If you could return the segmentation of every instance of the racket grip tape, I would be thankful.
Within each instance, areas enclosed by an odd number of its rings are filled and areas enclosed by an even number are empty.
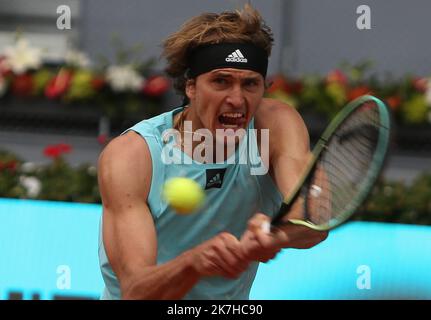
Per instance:
[[[286,213],[288,213],[290,210],[292,205],[292,201],[288,204],[287,204],[283,202],[278,212],[273,219],[271,223],[274,226],[278,226],[284,224],[282,220]]]

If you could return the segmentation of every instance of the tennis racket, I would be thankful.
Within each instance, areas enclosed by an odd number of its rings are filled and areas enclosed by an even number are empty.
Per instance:
[[[324,231],[335,228],[350,218],[367,197],[371,190],[382,169],[388,149],[390,137],[390,114],[384,103],[375,97],[366,95],[358,98],[351,102],[339,112],[326,129],[318,141],[312,152],[312,157],[297,185],[283,202],[278,213],[273,217],[272,226],[279,226],[286,223],[301,225],[317,230]]]

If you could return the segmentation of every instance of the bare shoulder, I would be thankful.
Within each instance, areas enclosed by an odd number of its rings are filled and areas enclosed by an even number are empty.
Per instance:
[[[149,149],[147,144],[143,138],[133,131],[129,131],[129,132],[123,135],[117,137],[110,142],[105,148],[102,152],[99,158],[99,164],[113,161],[121,163],[132,161],[131,162],[132,165],[138,161],[142,160],[146,160],[150,155]]]
[[[290,126],[305,126],[305,125],[301,116],[295,108],[287,104],[275,99],[267,98],[263,98],[260,106],[256,114],[256,121],[260,128],[271,128],[282,124],[286,125],[287,120]]]
[[[136,133],[131,131],[112,140],[104,149],[99,158],[99,185],[104,202],[111,201],[114,199],[125,195],[129,198],[134,198],[138,199],[144,197],[145,201],[148,194],[151,182],[152,170],[151,155],[147,144],[143,138]]]
[[[256,129],[262,129],[266,128],[270,130],[270,136],[273,138],[281,138],[285,140],[293,141],[303,143],[308,145],[309,141],[309,137],[307,128],[299,112],[293,107],[275,99],[264,98],[256,114]]]
[[[255,126],[258,131],[258,138],[260,129],[269,129],[269,148],[270,162],[272,163],[277,160],[280,156],[288,155],[292,157],[300,159],[305,157],[309,152],[309,136],[307,128],[301,116],[295,108],[275,99],[264,98],[255,116]]]

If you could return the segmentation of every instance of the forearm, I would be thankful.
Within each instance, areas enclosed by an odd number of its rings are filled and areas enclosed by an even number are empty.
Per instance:
[[[192,253],[189,251],[182,254],[176,258],[168,262],[161,265],[149,266],[140,274],[135,277],[133,282],[129,286],[125,288],[122,297],[124,299],[134,299],[138,300],[153,299],[181,299],[190,291],[199,280],[200,276],[193,266]]]

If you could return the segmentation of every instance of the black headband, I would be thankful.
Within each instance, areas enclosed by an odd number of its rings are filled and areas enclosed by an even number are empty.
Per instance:
[[[187,76],[190,78],[194,78],[202,74],[215,69],[224,68],[231,68],[252,70],[261,74],[265,79],[268,63],[268,56],[265,50],[250,43],[221,43],[196,47],[189,56],[188,64],[189,68]]]

